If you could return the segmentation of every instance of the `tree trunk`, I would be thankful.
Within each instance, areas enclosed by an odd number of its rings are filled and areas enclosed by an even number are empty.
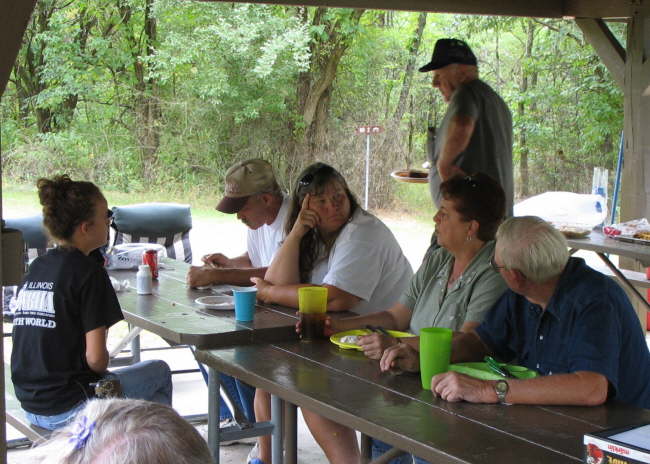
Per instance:
[[[71,123],[78,100],[78,94],[72,93],[66,95],[61,103],[48,106],[39,106],[33,102],[39,94],[49,89],[51,84],[44,80],[42,76],[43,70],[46,65],[47,47],[47,41],[34,38],[51,30],[50,22],[55,11],[61,7],[56,0],[38,2],[29,27],[26,32],[23,47],[15,63],[13,78],[18,100],[21,119],[25,120],[31,110],[34,114],[39,132],[46,133],[67,128]],[[87,16],[84,8],[80,8],[76,21],[79,25],[79,30],[74,36],[73,40],[79,48],[80,53],[84,53],[92,22]]]
[[[426,24],[427,16],[426,11],[419,14],[417,27],[413,33],[408,47],[409,55],[405,69],[399,98],[392,117],[387,120],[387,126],[384,139],[376,152],[382,155],[391,152],[398,152],[391,145],[398,143],[402,138],[398,136],[402,119],[406,109],[416,65],[416,61],[421,43],[422,35]],[[407,155],[406,164],[410,165],[410,160]]]
[[[155,168],[160,141],[160,122],[162,114],[159,104],[157,83],[148,73],[147,64],[148,60],[143,60],[143,56],[149,57],[154,54],[157,37],[156,21],[152,14],[153,0],[146,0],[144,14],[144,21],[142,35],[143,40],[141,43],[133,30],[129,30],[128,35],[133,61],[133,69],[135,80],[134,108],[136,125],[135,134],[140,149],[142,177],[146,182],[155,179]],[[128,25],[132,15],[131,6],[125,3],[119,5],[123,23]]]
[[[365,10],[361,9],[351,10],[335,16],[327,14],[329,9],[319,6],[314,13],[311,26],[324,26],[327,33],[327,39],[313,38],[310,44],[311,61],[309,70],[300,74],[297,83],[297,108],[296,113],[301,124],[289,123],[293,138],[290,144],[293,154],[292,159],[296,162],[302,159],[304,163],[320,158],[327,149],[327,124],[332,87],[340,61],[351,43],[354,32],[344,32],[341,22],[345,20],[349,21],[346,30],[354,30]],[[303,22],[308,22],[308,8],[300,8],[299,13]]]

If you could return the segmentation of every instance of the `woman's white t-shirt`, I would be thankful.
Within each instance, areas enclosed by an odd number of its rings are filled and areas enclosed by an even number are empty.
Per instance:
[[[350,310],[360,314],[366,314],[388,309],[396,302],[407,287],[413,273],[410,265],[393,234],[383,222],[368,212],[358,208],[337,238],[329,256],[319,259],[314,268],[310,279],[310,283],[331,285],[356,296],[363,300]]]

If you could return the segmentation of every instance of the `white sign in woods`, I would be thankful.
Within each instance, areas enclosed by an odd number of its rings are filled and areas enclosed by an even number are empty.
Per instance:
[[[360,126],[356,128],[356,132],[359,134],[364,135],[374,135],[382,132],[383,131],[383,127],[375,125],[366,125],[364,126]]]

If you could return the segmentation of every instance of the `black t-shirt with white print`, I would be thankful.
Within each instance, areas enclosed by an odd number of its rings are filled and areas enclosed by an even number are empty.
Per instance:
[[[50,416],[66,412],[93,395],[91,384],[101,378],[89,368],[85,356],[86,348],[85,333],[102,326],[109,327],[123,318],[120,306],[106,271],[94,257],[87,256],[76,249],[59,247],[36,259],[31,265],[19,292],[13,326],[13,346],[11,360],[11,371],[17,397],[23,409],[31,413]]]

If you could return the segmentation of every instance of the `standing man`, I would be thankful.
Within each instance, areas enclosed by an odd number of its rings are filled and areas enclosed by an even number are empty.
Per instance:
[[[512,116],[505,102],[491,87],[478,78],[477,59],[467,44],[461,40],[447,38],[436,41],[431,62],[420,68],[420,72],[433,71],[432,85],[439,90],[448,108],[441,124],[437,131],[433,153],[429,153],[431,165],[429,176],[429,183],[432,199],[438,208],[440,201],[439,185],[452,176],[459,173],[468,175],[480,172],[487,174],[500,183],[506,194],[506,217],[512,216],[514,191],[513,182],[512,151]]]
[[[263,278],[267,268],[284,238],[284,222],[289,202],[283,195],[277,183],[271,165],[260,158],[238,162],[227,170],[225,181],[225,195],[216,207],[218,211],[229,214],[237,214],[237,218],[248,226],[247,251],[238,257],[229,258],[220,253],[203,256],[204,266],[191,266],[187,276],[187,282],[191,287],[220,284],[252,286],[251,277]]]

